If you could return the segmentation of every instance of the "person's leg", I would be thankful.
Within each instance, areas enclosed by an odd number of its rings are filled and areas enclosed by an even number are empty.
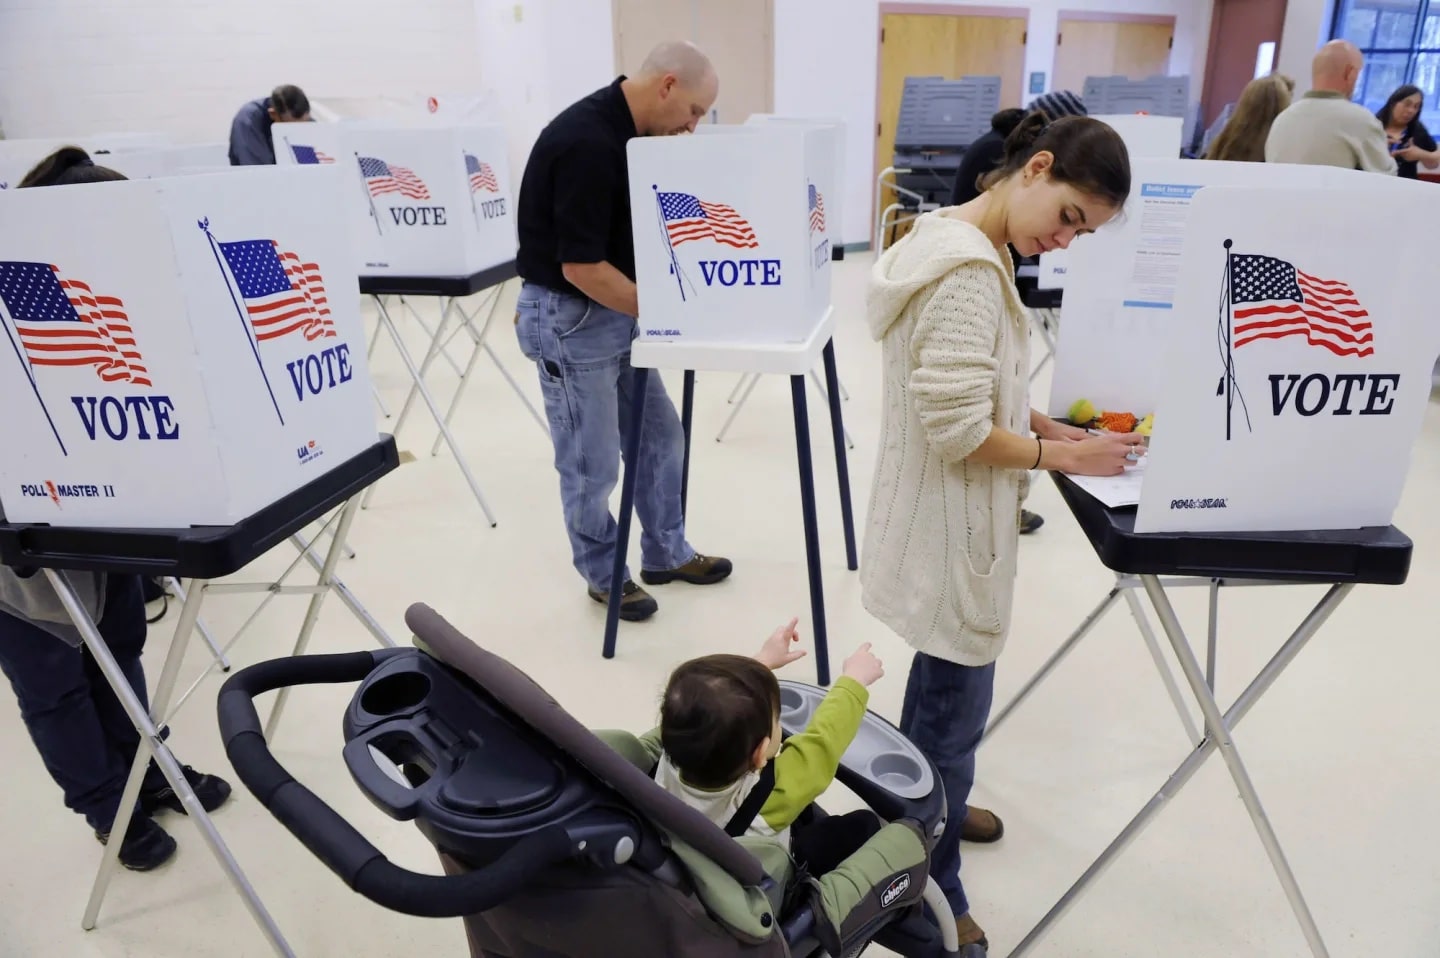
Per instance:
[[[817,818],[804,824],[798,819],[792,828],[792,854],[796,861],[804,866],[810,875],[819,876],[834,870],[847,858],[858,850],[879,831],[883,824],[878,816],[870,809],[861,809],[847,814]]]
[[[659,369],[650,371],[647,380],[638,461],[625,466],[637,470],[634,508],[641,525],[642,570],[660,571],[676,569],[695,558],[695,551],[685,539],[681,496],[684,444],[683,426],[664,386]],[[622,363],[619,379],[619,426],[622,453],[634,427],[631,416],[636,372],[629,364],[628,357]]]
[[[620,451],[618,379],[621,357],[628,352],[635,321],[587,300],[526,284],[517,303],[517,336],[526,355],[536,362],[554,449],[554,465],[559,476],[564,517],[575,567],[593,591],[606,591],[610,585],[617,527],[608,502],[619,477]]]
[[[945,831],[932,853],[930,872],[959,920],[969,914],[969,904],[960,877],[960,836],[966,804],[975,777],[975,753],[983,734],[993,698],[994,663],[981,667],[967,667],[917,652],[912,663],[902,709],[900,730],[934,762],[944,785],[950,813]]]
[[[108,576],[105,606],[98,628],[119,668],[136,694],[143,708],[150,708],[141,657],[148,632],[141,578],[134,576]],[[84,668],[101,728],[114,751],[124,759],[128,771],[140,743],[139,732],[88,650],[81,650]],[[173,791],[154,759],[147,766],[140,796],[141,809],[148,815],[165,808],[185,814],[183,803]],[[188,766],[182,766],[182,771],[205,811],[214,811],[226,802],[232,791],[228,782],[216,776],[200,772]]]
[[[126,757],[114,747],[95,703],[82,652],[27,621],[0,612],[0,666],[15,692],[22,718],[48,772],[62,791],[65,805],[85,818],[95,830],[108,833],[119,803],[133,750]]]

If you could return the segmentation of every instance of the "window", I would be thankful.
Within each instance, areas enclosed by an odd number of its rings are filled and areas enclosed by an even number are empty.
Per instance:
[[[1412,82],[1424,91],[1423,121],[1431,130],[1440,129],[1440,0],[1337,0],[1332,38],[1351,40],[1364,52],[1365,64],[1356,86],[1355,99],[1371,111],[1378,111],[1397,87]]]

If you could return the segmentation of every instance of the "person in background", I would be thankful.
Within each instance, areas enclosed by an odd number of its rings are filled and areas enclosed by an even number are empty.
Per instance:
[[[84,817],[102,844],[107,844],[126,781],[140,743],[139,734],[79,636],[49,580],[37,570],[0,567],[0,666],[15,693],[22,719],[47,770],[62,791],[66,806]],[[149,708],[141,657],[148,630],[140,576],[65,571],[65,575],[141,703]],[[172,858],[177,843],[151,816],[165,808],[184,814],[184,807],[152,760],[145,776],[139,801],[120,846],[119,861],[130,870],[147,871]],[[95,164],[84,150],[66,146],[45,159],[23,178],[18,188],[94,183],[126,179],[121,173]],[[225,780],[184,767],[183,773],[207,812],[220,807],[232,792]]]
[[[268,97],[249,102],[242,106],[233,119],[229,139],[229,161],[232,166],[261,165],[274,165],[276,161],[271,133],[273,123],[310,122],[310,102],[302,89],[293,85],[283,85],[275,88]]]
[[[1379,120],[1362,106],[1350,101],[1364,63],[1363,55],[1353,43],[1335,39],[1321,47],[1312,61],[1312,89],[1276,117],[1265,144],[1266,162],[1332,166],[1394,175],[1397,171],[1396,162],[1388,147],[1384,128]]]
[[[1092,118],[1070,116],[1049,123],[1038,110],[1025,118],[1007,139],[1004,161],[985,181],[977,200],[921,215],[910,232],[880,257],[872,271],[866,306],[870,333],[883,347],[884,412],[860,567],[862,601],[868,612],[914,648],[899,729],[935,762],[954,812],[932,855],[930,873],[954,910],[961,944],[986,944],[960,880],[962,827],[975,813],[965,805],[975,779],[975,756],[992,704],[995,664],[1009,632],[1018,559],[1017,516],[1033,469],[1056,470],[1079,475],[1121,475],[1144,439],[1136,434],[1092,435],[1039,414],[1028,403],[1029,319],[1017,290],[1007,246],[1026,256],[1067,247],[1076,236],[1100,228],[1122,210],[1132,188],[1128,150],[1116,130]]]
[[[523,282],[517,298],[515,329],[521,351],[535,363],[550,427],[565,524],[571,544],[573,562],[594,601],[606,605],[612,580],[618,526],[610,510],[610,496],[618,480],[623,438],[640,429],[638,460],[626,466],[637,471],[634,507],[642,527],[641,579],[652,586],[678,581],[699,585],[715,584],[731,574],[731,560],[699,554],[686,540],[681,498],[684,432],[659,375],[648,375],[643,422],[630,421],[636,374],[629,360],[639,312],[626,147],[632,137],[689,134],[715,103],[720,82],[709,59],[690,43],[666,43],[652,50],[634,77],[622,77],[564,110],[539,134],[524,171],[517,204],[517,268]],[[645,620],[658,611],[657,601],[623,572],[620,619]],[[681,204],[671,211],[673,219],[688,216],[679,194],[662,194]]]
[[[980,178],[994,169],[1003,159],[1005,140],[1024,117],[1026,111],[1018,108],[1008,108],[996,112],[991,119],[991,129],[967,146],[962,156],[953,187],[950,205],[957,206],[974,199],[980,192],[978,184]]]
[[[1274,119],[1290,105],[1294,86],[1293,80],[1281,74],[1273,74],[1250,81],[1240,95],[1229,120],[1211,143],[1202,158],[1210,160],[1245,162],[1264,162],[1266,142]]]
[[[1440,152],[1434,139],[1420,119],[1423,106],[1423,90],[1412,84],[1406,84],[1396,89],[1376,115],[1385,130],[1389,148],[1397,163],[1397,175],[1404,178],[1418,179],[1418,166],[1423,163],[1428,170],[1440,167]]]

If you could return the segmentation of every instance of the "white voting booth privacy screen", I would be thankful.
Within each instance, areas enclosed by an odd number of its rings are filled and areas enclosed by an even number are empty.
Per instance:
[[[778,124],[816,129],[832,159],[828,165],[818,169],[816,175],[818,196],[817,203],[819,217],[824,223],[826,235],[833,248],[843,246],[844,212],[843,205],[845,177],[845,152],[847,148],[845,120],[834,117],[808,117],[767,114],[753,114],[746,121],[747,126]]]
[[[1117,131],[1126,145],[1132,164],[1138,159],[1179,159],[1183,133],[1183,119],[1179,117],[1153,116],[1145,114],[1094,115]],[[1070,251],[1061,250],[1042,254],[1039,258],[1037,287],[1043,289],[1065,289]]]
[[[218,174],[15,191],[0,198],[0,396],[7,414],[0,421],[0,503],[10,521],[89,526],[175,527],[232,524],[312,480],[377,441],[350,241],[341,213],[346,183],[338,174],[268,168]]]
[[[275,124],[272,131],[278,164],[339,167],[349,184],[346,201],[357,250],[356,272],[363,276],[467,276],[514,259],[517,241],[505,135],[500,126],[374,120],[308,124]]]
[[[1389,525],[1398,503],[1428,401],[1440,340],[1428,275],[1432,255],[1423,245],[1395,241],[1394,222],[1433,222],[1440,214],[1440,198],[1428,184],[1406,181],[1365,182],[1379,177],[1345,172],[1320,189],[1210,188],[1198,192],[1189,211],[1176,301],[1166,354],[1155,357],[1164,377],[1153,445],[1136,523],[1137,532],[1341,529]]]
[[[205,172],[216,172],[229,169],[228,143],[204,144],[129,150],[93,157],[96,163],[113,169],[131,179],[142,179]]]
[[[834,164],[821,129],[776,124],[711,131],[714,135],[635,138],[628,145],[630,193],[640,311],[640,337],[643,342],[732,347],[800,344],[811,340],[830,311],[831,253],[826,231],[829,221],[816,207],[822,180]]]

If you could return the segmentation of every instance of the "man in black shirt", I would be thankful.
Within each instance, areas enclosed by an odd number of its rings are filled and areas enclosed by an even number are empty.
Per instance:
[[[649,375],[643,423],[629,422],[634,373],[629,361],[638,312],[626,145],[632,137],[691,133],[718,95],[718,78],[709,60],[689,43],[669,43],[652,50],[636,77],[622,77],[563,111],[539,134],[524,172],[517,204],[518,270],[524,282],[517,301],[516,331],[522,351],[536,363],[548,416],[574,563],[595,602],[608,602],[617,529],[608,501],[618,480],[622,439],[640,427],[639,461],[627,464],[638,472],[634,508],[643,528],[641,579],[651,586],[676,581],[710,585],[730,575],[730,560],[700,555],[686,542],[680,500],[684,432],[659,375]],[[658,609],[655,601],[625,571],[620,617],[632,621],[648,618]]]

